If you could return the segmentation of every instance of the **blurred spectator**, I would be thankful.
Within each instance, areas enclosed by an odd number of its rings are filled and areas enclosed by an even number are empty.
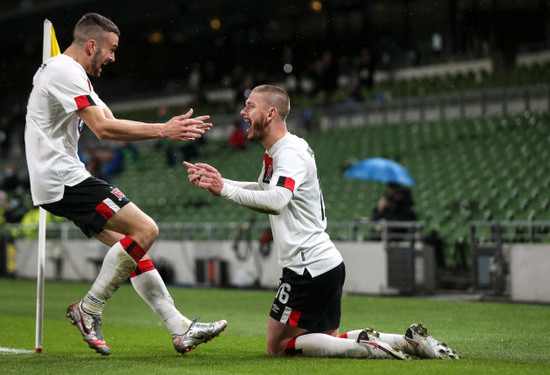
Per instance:
[[[18,174],[17,169],[13,163],[9,162],[4,166],[3,177],[2,182],[0,188],[5,191],[9,193],[14,192],[20,187],[21,183]]]
[[[138,151],[134,144],[132,143],[117,141],[114,148],[110,150],[108,159],[103,162],[101,166],[101,172],[106,182],[112,182],[115,177],[123,171],[128,161],[135,161],[138,157]]]
[[[189,161],[197,158],[203,155],[202,146],[206,141],[206,137],[203,135],[202,137],[194,141],[190,142],[179,142],[179,149],[182,154],[182,160],[178,161],[178,163],[184,160]]]
[[[354,64],[358,75],[360,87],[369,88],[369,89],[373,87],[374,83],[375,62],[373,58],[369,49],[366,47],[360,51],[360,54]]]
[[[313,91],[317,104],[317,105],[324,106],[329,103],[327,103],[328,97],[326,79],[325,81],[326,74],[324,68],[323,61],[319,59],[313,62],[313,71],[314,87]]]
[[[379,64],[379,68],[383,70],[389,70],[393,69],[393,63],[391,55],[388,51],[383,51],[381,55],[380,61]]]
[[[20,223],[27,211],[27,210],[24,206],[22,198],[18,195],[13,195],[9,200],[4,212],[4,216],[5,222],[10,223]]]
[[[424,243],[433,247],[437,268],[445,268],[446,264],[445,263],[445,255],[444,253],[445,243],[444,239],[439,232],[434,229],[432,229],[429,234],[425,235],[423,238]]]
[[[196,92],[200,90],[201,80],[200,64],[198,63],[192,63],[191,68],[188,79],[188,87],[191,92]]]
[[[96,149],[92,151],[88,150],[83,151],[79,149],[78,154],[80,159],[84,164],[89,172],[94,176],[102,179],[108,182],[112,182],[115,177],[123,171],[127,162],[131,162],[137,160],[139,156],[138,150],[133,143],[118,141],[112,141],[112,148]]]
[[[399,221],[415,221],[417,217],[414,207],[414,203],[411,190],[407,187],[392,183],[387,184],[387,191],[384,197],[380,198],[378,205],[373,209],[372,216],[373,221],[382,220],[380,219]]]
[[[242,125],[240,120],[234,120],[233,123],[234,129],[229,136],[228,142],[231,148],[242,149],[246,148],[247,144],[247,136],[245,131]]]
[[[268,227],[261,233],[260,238],[260,242],[259,251],[261,255],[265,257],[269,256],[269,255],[271,251],[271,245],[273,241],[273,236],[272,232],[271,227]]]
[[[214,62],[212,61],[207,61],[204,66],[204,70],[202,75],[201,76],[203,83],[207,85],[210,85],[219,83],[220,77],[219,78],[218,73],[216,70],[216,66]]]
[[[378,205],[372,210],[371,220],[374,221],[384,220],[391,221],[416,221],[418,217],[414,209],[414,203],[411,190],[407,187],[392,183],[387,184],[387,191],[384,197],[379,200]],[[387,233],[394,234],[399,234],[406,233],[410,230],[407,228],[390,228]],[[376,227],[371,239],[377,240],[381,239],[381,228]]]
[[[80,147],[77,151],[78,156],[80,161],[81,161],[86,167],[91,157],[90,151],[88,150],[82,150]]]
[[[284,81],[287,92],[291,95],[299,91],[300,72],[294,60],[294,55],[292,47],[288,46],[284,46],[283,49],[281,61],[282,66],[281,69],[285,73],[285,77]],[[257,79],[256,82],[265,82],[265,80],[261,80]]]
[[[244,72],[244,68],[240,65],[234,66],[233,73],[231,79],[231,88],[234,90],[236,103],[244,103],[254,85],[254,77],[250,74]],[[256,71],[255,76],[261,78],[264,74],[260,71]]]
[[[333,58],[332,52],[328,50],[323,52],[322,57],[314,62],[313,67],[314,82],[315,87],[314,92],[317,99],[322,99],[327,100],[337,87],[338,68]]]
[[[326,50],[323,52],[322,59],[323,67],[326,74],[325,78],[325,82],[324,84],[327,91],[331,93],[337,88],[338,70],[337,64],[334,60],[333,54],[330,50]]]
[[[92,153],[90,157],[85,165],[86,166],[86,170],[93,176],[97,178],[104,179],[104,177],[101,170],[102,168],[102,163],[101,158],[98,153],[97,151],[93,153]]]
[[[0,156],[5,159],[10,156],[10,150],[12,150],[14,140],[19,143],[18,145],[23,144],[23,135],[25,124],[25,107],[18,103],[13,106],[11,112],[8,116],[2,116],[0,119]]]
[[[22,217],[20,223],[28,225],[27,227],[23,227],[20,233],[16,233],[19,235],[23,235],[26,239],[32,240],[38,238],[39,212],[39,207],[33,207],[25,213]],[[49,224],[53,222],[55,217],[50,213],[46,211],[46,224]],[[57,221],[61,221],[63,219],[59,217]]]

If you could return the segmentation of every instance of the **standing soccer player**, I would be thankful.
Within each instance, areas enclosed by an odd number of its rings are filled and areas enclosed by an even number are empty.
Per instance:
[[[284,90],[276,86],[262,85],[253,89],[240,114],[248,124],[247,137],[249,141],[259,141],[265,148],[263,167],[257,182],[242,182],[226,179],[211,165],[200,163],[195,164],[183,163],[188,169],[188,179],[194,185],[250,209],[269,214],[275,247],[283,270],[278,290],[271,308],[266,339],[267,351],[270,356],[302,354],[306,356],[332,357],[407,359],[406,353],[423,358],[457,358],[458,356],[445,345],[432,338],[421,324],[413,324],[405,335],[383,334],[370,329],[351,331],[339,336],[342,291],[345,279],[345,266],[341,255],[325,231],[327,223],[323,198],[313,152],[306,141],[288,132],[285,120],[290,110],[290,99]]]
[[[115,51],[118,46],[120,34],[118,27],[110,20],[96,13],[88,13],[79,20],[74,29],[73,42],[64,53],[49,59],[39,68],[33,79],[33,88],[28,101],[25,134],[26,155],[29,172],[33,203],[56,215],[70,219],[89,237],[94,236],[110,248],[105,257],[100,271],[91,288],[84,298],[70,305],[66,315],[79,330],[89,347],[103,355],[110,355],[110,349],[104,340],[101,327],[102,311],[106,302],[123,282],[129,277],[138,294],[147,302],[171,332],[175,349],[183,354],[218,335],[228,324],[223,320],[213,323],[201,323],[189,320],[178,311],[163,281],[147,253],[158,235],[158,228],[155,222],[128,199],[118,188],[91,176],[77,156],[78,140],[84,122],[99,139],[130,141],[160,138],[176,141],[190,141],[201,137],[213,124],[205,122],[210,116],[192,117],[192,110],[165,123],[152,124],[116,119],[95,92],[87,76],[99,77],[103,66],[115,61]]]

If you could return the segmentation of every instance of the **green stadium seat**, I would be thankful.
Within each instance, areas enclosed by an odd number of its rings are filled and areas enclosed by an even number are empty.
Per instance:
[[[528,115],[500,116],[462,120],[411,123],[396,125],[376,125],[347,129],[334,129],[321,133],[308,134],[306,138],[315,151],[330,225],[330,221],[351,221],[370,216],[371,209],[384,192],[384,184],[373,181],[360,181],[342,178],[343,171],[354,162],[368,157],[385,157],[396,160],[407,167],[417,182],[413,193],[419,218],[426,223],[426,230],[436,227],[449,244],[459,239],[469,241],[464,232],[470,220],[550,220],[550,198],[546,192],[550,190],[550,148],[550,115],[546,113],[532,113]],[[184,169],[167,167],[162,153],[150,146],[141,146],[139,160],[129,164],[115,182],[136,204],[158,221],[205,222],[247,221],[252,217],[246,209],[238,207],[193,187],[188,183]],[[255,181],[258,175],[263,149],[258,145],[252,145],[249,149],[238,152],[225,149],[222,141],[211,140],[205,148],[205,156],[200,160],[216,166],[227,178]]]

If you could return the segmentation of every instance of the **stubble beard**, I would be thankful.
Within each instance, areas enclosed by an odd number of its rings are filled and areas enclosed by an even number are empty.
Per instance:
[[[101,64],[99,53],[96,53],[93,57],[91,63],[91,67],[92,71],[89,73],[94,77],[99,77],[101,73],[101,69],[102,63]]]
[[[248,140],[251,141],[259,141],[261,142],[265,137],[267,133],[267,129],[268,123],[264,121],[265,122],[251,122],[249,126],[248,133]]]

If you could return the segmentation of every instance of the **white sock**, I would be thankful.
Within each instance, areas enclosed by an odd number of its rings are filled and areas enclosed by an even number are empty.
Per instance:
[[[128,277],[135,268],[136,263],[123,247],[120,242],[118,242],[110,248],[105,257],[99,273],[90,290],[83,300],[82,309],[86,312],[93,315],[100,315],[106,302],[118,288]]]
[[[344,334],[340,335],[341,337],[343,336],[346,338],[351,339],[356,341],[357,340],[359,335],[362,331],[363,330],[354,330],[352,331],[347,332]]]
[[[393,347],[400,349],[404,353],[412,355],[416,355],[414,349],[413,345],[406,340],[404,335],[384,333],[380,333],[379,339],[387,343]]]
[[[318,333],[312,333],[299,336],[295,339],[294,350],[301,351],[302,355],[310,357],[343,358],[365,358],[369,356],[369,351],[364,347],[360,345],[354,340],[335,337],[326,334]]]
[[[172,335],[181,335],[187,332],[190,326],[191,321],[180,313],[175,306],[174,302],[165,285],[159,273],[156,269],[152,269],[135,276],[131,278],[132,285],[140,296],[152,309],[161,319]]]
[[[406,340],[404,335],[394,334],[385,333],[379,332],[379,339],[384,342],[395,348],[399,349],[405,353],[412,355],[416,355],[414,351],[413,345]],[[362,330],[355,330],[344,333],[346,338],[350,339],[357,340],[358,337]]]

